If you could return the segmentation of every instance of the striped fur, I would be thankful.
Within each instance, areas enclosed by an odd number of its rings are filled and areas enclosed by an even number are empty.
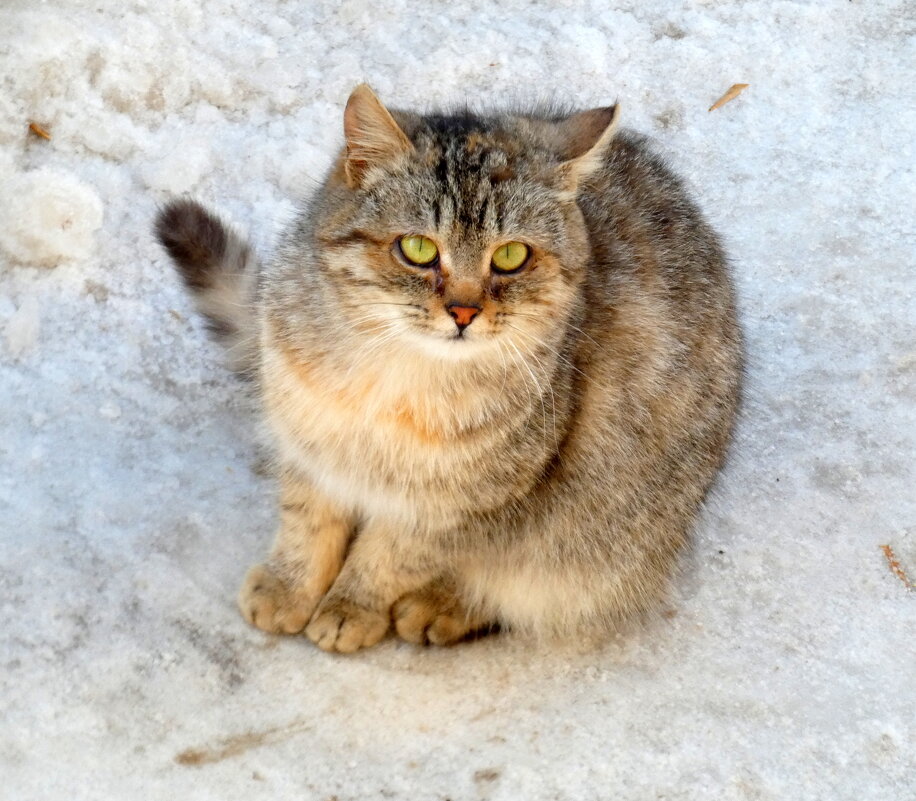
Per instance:
[[[255,372],[257,361],[257,328],[255,313],[258,273],[258,265],[250,246],[213,214],[193,200],[182,199],[168,203],[157,215],[155,229],[158,239],[175,264],[185,284],[194,296],[200,311],[206,318],[211,331],[226,347],[231,369],[248,376]]]
[[[322,648],[346,652],[373,644],[393,625],[409,641],[446,643],[495,624],[540,635],[576,636],[609,630],[658,604],[704,495],[725,455],[739,394],[742,349],[731,286],[720,244],[678,181],[637,135],[616,132],[617,108],[565,113],[423,115],[386,110],[366,86],[352,94],[344,120],[346,145],[323,185],[288,230],[260,277],[257,299],[243,292],[234,300],[243,320],[227,315],[228,324],[242,330],[256,318],[259,391],[281,478],[281,524],[272,554],[247,578],[238,601],[247,620],[268,631],[304,631]],[[412,267],[398,257],[397,240],[403,234],[423,234],[439,245],[439,263],[434,269]],[[532,255],[520,273],[502,277],[489,268],[493,250],[506,241],[524,241]],[[448,304],[482,309],[465,331],[457,331]],[[218,270],[203,288],[188,283],[201,297],[218,283]]]

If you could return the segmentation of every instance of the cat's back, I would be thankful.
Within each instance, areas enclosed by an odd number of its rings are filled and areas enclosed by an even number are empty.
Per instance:
[[[718,237],[688,193],[684,183],[656,153],[646,137],[622,131],[610,147],[603,166],[583,189],[578,200],[589,232],[591,255],[585,290],[592,335],[625,344],[629,333],[636,337],[635,349],[650,353],[666,336],[678,341],[667,346],[685,353],[702,349],[708,358],[691,361],[694,367],[706,369],[717,366],[729,375],[739,372],[741,346],[734,293],[726,258]]]
[[[589,231],[593,257],[590,273],[592,289],[614,290],[619,297],[622,285],[629,281],[633,290],[650,293],[661,290],[682,313],[703,311],[734,320],[734,295],[725,257],[719,239],[692,199],[682,179],[677,176],[656,151],[648,138],[625,130],[617,136],[609,148],[603,166],[583,188],[579,200]]]
[[[654,151],[645,137],[622,131],[611,146],[603,166],[583,189],[578,200],[589,231],[591,254],[584,291],[585,311],[578,352],[583,369],[578,385],[577,414],[572,423],[576,447],[565,454],[570,463],[605,464],[609,474],[618,474],[628,464],[635,482],[644,486],[669,476],[672,495],[678,485],[690,494],[705,484],[724,457],[740,392],[742,345],[733,289],[721,243],[680,180]],[[607,464],[614,449],[619,462]],[[612,437],[616,448],[606,448]]]

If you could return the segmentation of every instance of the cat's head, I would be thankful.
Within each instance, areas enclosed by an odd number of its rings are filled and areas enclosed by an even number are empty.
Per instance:
[[[584,221],[576,202],[577,189],[600,168],[617,121],[617,106],[557,117],[519,116],[425,115],[387,110],[365,84],[353,91],[344,114],[346,145],[318,203],[315,236],[319,265],[335,285],[346,316],[355,328],[381,339],[409,345],[436,357],[458,360],[487,350],[528,351],[554,339],[577,304],[590,252]]]

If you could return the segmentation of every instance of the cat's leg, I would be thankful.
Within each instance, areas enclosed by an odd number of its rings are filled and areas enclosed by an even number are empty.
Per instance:
[[[489,617],[472,610],[464,601],[455,582],[443,577],[439,577],[420,589],[406,594],[395,603],[392,609],[392,616],[398,635],[406,641],[416,644],[451,645],[477,633],[487,633],[497,628],[495,622]]]
[[[238,598],[238,604],[243,617],[250,623],[267,632],[293,634],[302,631],[321,599],[337,577],[341,569],[352,527],[350,516],[336,506],[295,473],[285,471],[280,478],[280,526],[271,554],[266,563],[252,567],[244,579]]]
[[[352,543],[342,570],[306,628],[308,637],[324,650],[350,653],[375,644],[384,637],[390,626],[392,605],[405,594],[423,587],[441,570],[441,566],[419,555],[421,548],[412,548],[409,535],[396,525],[375,519],[367,521]]]

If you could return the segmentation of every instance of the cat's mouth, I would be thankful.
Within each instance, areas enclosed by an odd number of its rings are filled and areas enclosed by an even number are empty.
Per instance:
[[[494,344],[492,337],[487,337],[486,332],[454,331],[446,333],[441,331],[433,332],[427,331],[413,340],[420,350],[433,358],[447,361],[471,359],[476,358]]]
[[[445,342],[455,343],[463,347],[469,347],[487,342],[489,338],[485,332],[477,331],[469,331],[466,329],[447,334],[445,338]]]

